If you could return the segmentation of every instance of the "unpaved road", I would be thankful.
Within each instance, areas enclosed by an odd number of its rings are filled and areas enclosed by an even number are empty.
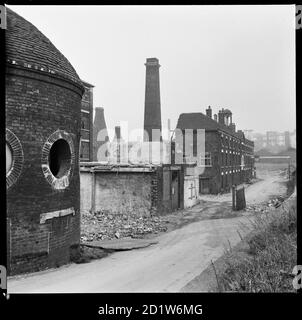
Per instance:
[[[118,252],[100,260],[96,260],[87,264],[71,264],[58,269],[40,272],[32,275],[11,278],[8,282],[8,293],[60,292],[177,292],[210,265],[211,261],[219,258],[224,252],[225,248],[236,245],[240,241],[239,230],[242,237],[248,232],[249,218],[244,215],[239,217],[231,218],[211,219],[194,222],[157,237],[158,244],[142,249],[130,251]],[[286,191],[281,183],[282,179],[275,173],[266,176],[262,181],[248,187],[246,191],[247,202],[256,201],[261,193],[261,201],[268,200],[272,194],[268,190],[274,190],[275,194],[281,194]],[[194,212],[198,212],[198,206],[194,208]]]
[[[280,176],[281,170],[287,168],[286,164],[277,165],[273,165],[259,164],[257,168],[257,177],[259,180],[258,182],[250,185],[245,185],[245,193],[247,205],[258,204],[265,202],[272,197],[277,195],[281,195],[286,193],[286,188],[285,183],[288,176]],[[231,193],[216,196],[214,195],[204,195],[200,198],[205,201],[224,202],[232,202],[232,197]]]

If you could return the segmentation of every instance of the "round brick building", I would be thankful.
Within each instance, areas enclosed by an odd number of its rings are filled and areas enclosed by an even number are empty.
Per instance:
[[[7,7],[6,53],[6,163],[7,199],[7,262],[9,275],[35,271],[64,264],[70,262],[70,248],[77,247],[80,240],[80,214],[79,155],[81,99],[84,89],[81,81],[71,64],[37,28]]]

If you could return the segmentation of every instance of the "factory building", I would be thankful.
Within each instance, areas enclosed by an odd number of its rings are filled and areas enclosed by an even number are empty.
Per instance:
[[[232,112],[228,109],[221,109],[212,119],[212,110],[209,106],[205,114],[201,113],[184,113],[179,116],[175,139],[178,143],[175,149],[176,156],[182,159],[186,165],[185,175],[193,178],[198,176],[199,184],[199,194],[205,194],[209,193],[214,194],[230,191],[232,185],[237,185],[248,181],[253,177],[254,171],[254,143],[246,138],[244,134],[241,130],[236,131],[236,126],[232,119]],[[185,153],[186,147],[186,141],[191,141],[185,139],[185,130],[192,132],[192,154],[189,155]],[[197,142],[197,134],[198,130],[203,133],[204,145],[202,152],[198,153]]]

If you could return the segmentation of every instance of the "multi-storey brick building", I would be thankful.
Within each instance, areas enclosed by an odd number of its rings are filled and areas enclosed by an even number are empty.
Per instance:
[[[80,161],[93,161],[93,90],[94,86],[82,80],[83,85],[85,89],[82,99],[81,112],[81,132],[80,153]]]
[[[182,141],[182,148],[176,147],[177,152],[182,153],[184,161],[192,163],[192,160],[200,164],[192,168],[188,166],[186,171],[186,175],[199,175],[199,193],[215,193],[229,191],[232,185],[237,185],[243,182],[247,181],[253,177],[254,167],[253,142],[245,138],[243,131],[236,131],[236,127],[232,120],[232,112],[226,108],[219,111],[218,118],[216,114],[212,120],[212,109],[209,107],[206,111],[206,115],[202,113],[184,113],[179,116],[177,126],[176,135],[181,135],[181,137],[176,137],[176,141]],[[185,129],[193,131],[192,145],[193,154],[189,157],[184,152],[186,149]],[[202,153],[197,154],[197,129],[204,130],[204,149]]]
[[[70,259],[70,247],[79,245],[80,237],[80,208],[79,153],[81,110],[81,101],[84,90],[82,82],[71,64],[37,28],[7,7],[6,56],[6,142],[7,163],[6,172],[7,194],[7,266],[10,274],[30,272],[67,263]]]

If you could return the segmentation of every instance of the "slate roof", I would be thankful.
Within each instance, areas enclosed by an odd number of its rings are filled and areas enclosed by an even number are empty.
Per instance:
[[[202,113],[183,113],[179,116],[177,124],[177,128],[184,129],[197,129],[216,130],[220,130],[225,131],[231,134],[231,130],[224,125],[221,124]]]
[[[49,39],[32,24],[7,7],[7,28],[5,33],[6,35],[6,59],[8,63],[27,67],[36,70],[45,71],[54,75],[56,74],[82,85],[81,81],[75,70],[67,59],[52,43]]]
[[[196,129],[215,130],[219,130],[227,133],[236,137],[240,139],[245,139],[244,134],[243,132],[238,132],[234,133],[231,129],[226,126],[222,124],[221,124],[213,119],[202,113],[181,113],[178,119],[177,125],[176,127],[180,129]]]

